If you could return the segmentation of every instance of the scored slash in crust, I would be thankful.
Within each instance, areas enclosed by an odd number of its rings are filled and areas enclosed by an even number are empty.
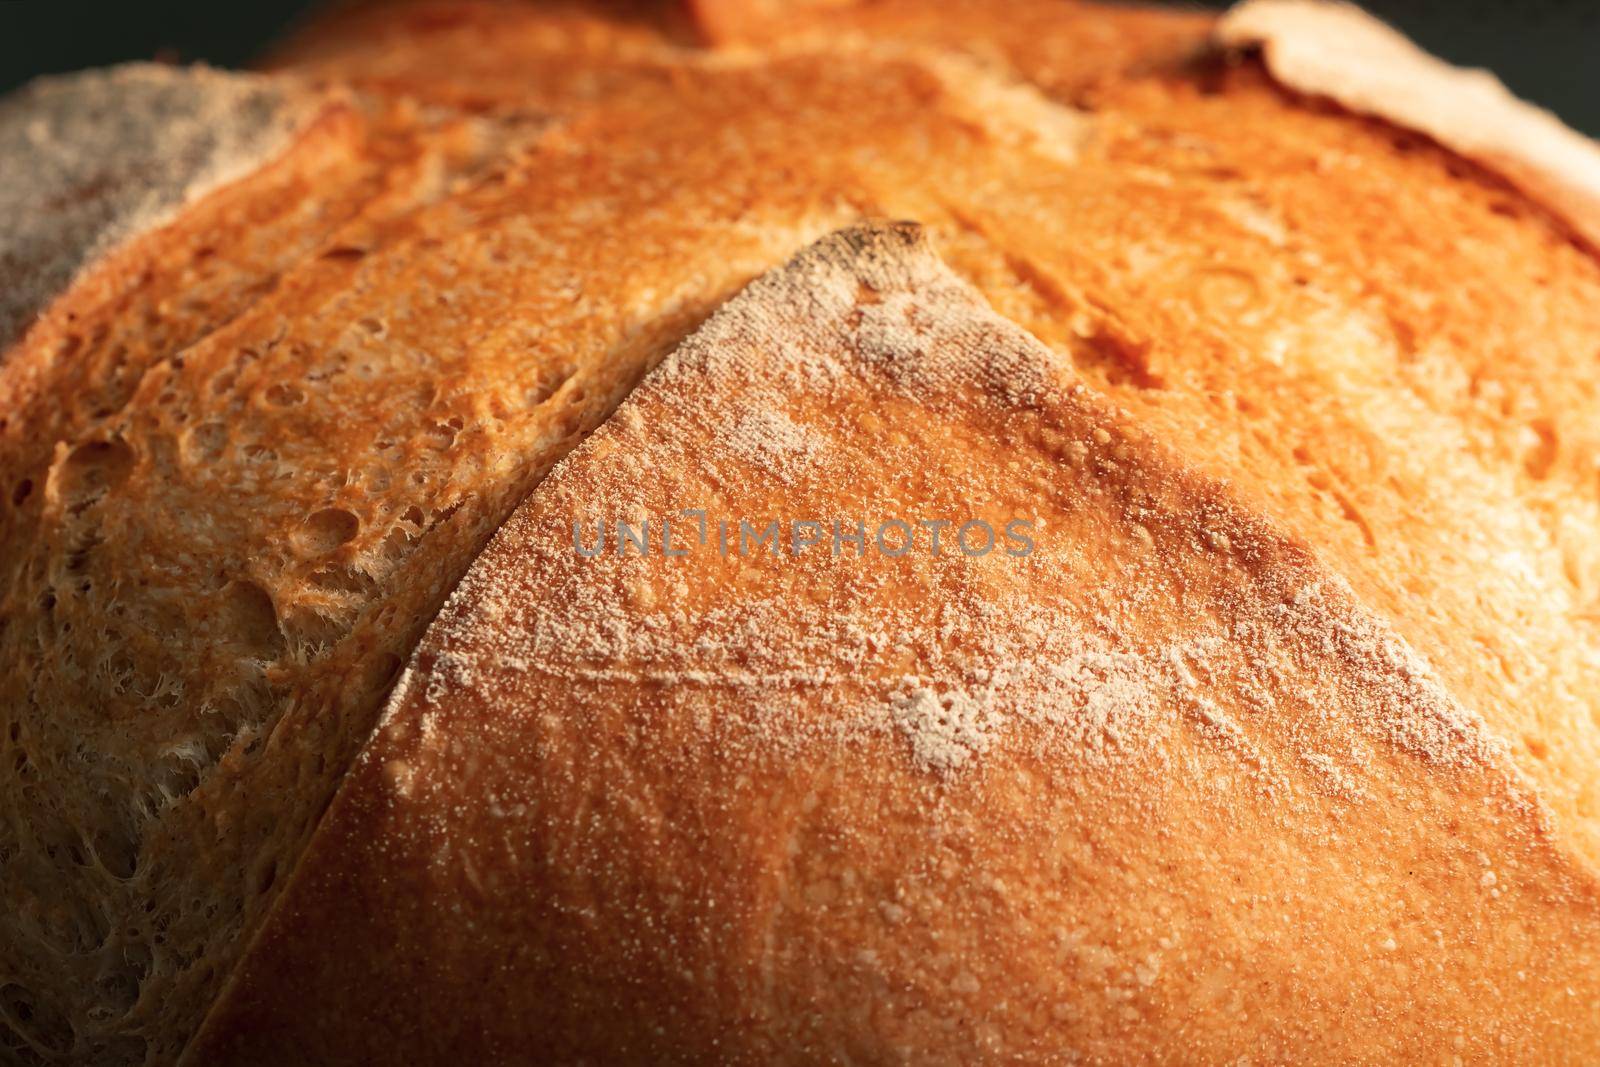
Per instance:
[[[751,1061],[852,1049],[866,1058],[1202,1055],[1249,1047],[1310,1054],[1330,1027],[1359,1020],[1366,1052],[1449,1047],[1475,1004],[1494,994],[1524,1039],[1541,1040],[1548,983],[1595,992],[1595,911],[1579,876],[1545,839],[1541,814],[1480,722],[1311,554],[1130,425],[1036,340],[992,312],[941,264],[916,225],[883,223],[839,232],[754,283],[679,348],[602,428],[558,466],[480,557],[430,632],[275,912],[201,1035],[200,1053],[249,1057],[265,1035],[359,1059],[402,1042],[424,1061],[537,1047],[553,1058]],[[573,526],[622,519],[640,528],[691,508],[717,519],[1030,519],[1034,554],[575,552]],[[1212,1009],[1209,992],[1247,971],[1275,1008],[1245,1015]]]

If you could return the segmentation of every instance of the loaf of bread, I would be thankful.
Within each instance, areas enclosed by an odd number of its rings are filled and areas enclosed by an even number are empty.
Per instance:
[[[138,65],[35,82],[0,108],[0,1059],[20,1063],[1594,1062],[1600,1034],[1600,149],[1477,73],[1452,70],[1348,5],[1255,0],[1223,15],[1037,0],[635,4],[412,0],[341,7],[309,24],[252,74]]]

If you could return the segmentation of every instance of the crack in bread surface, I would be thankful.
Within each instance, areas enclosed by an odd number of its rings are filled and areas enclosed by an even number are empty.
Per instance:
[[[724,305],[535,490],[472,566],[425,639],[273,916],[202,1034],[197,1054],[251,1059],[267,1034],[359,1059],[398,1039],[420,1060],[491,1056],[535,1038],[554,1060],[766,1062],[775,1056],[945,1061],[1314,1055],[1338,1021],[1360,1020],[1341,1047],[1358,1059],[1468,1049],[1482,996],[1497,995],[1497,1040],[1527,1056],[1593,1040],[1592,1019],[1547,1008],[1594,985],[1595,884],[1552,839],[1549,814],[1482,721],[1306,547],[1148,435],[942,266],[915,225],[864,226],[825,238]],[[721,550],[719,522],[885,519],[1030,520],[1035,553],[934,551],[924,531],[907,554],[815,546]],[[421,968],[474,1001],[421,1007],[404,994]],[[1209,1003],[1246,968],[1263,991],[1248,1016]],[[300,1013],[301,998],[350,1006],[337,1017]],[[613,534],[598,553],[575,548],[600,522]],[[661,522],[679,522],[678,555],[665,554]],[[616,529],[656,530],[644,553]]]
[[[1425,139],[1285,94],[1256,68],[1199,62],[1207,18],[1059,3],[894,3],[808,12],[789,25],[747,24],[727,53],[696,48],[681,30],[594,12],[485,4],[353,8],[279,55],[280,67],[368,93],[257,180],[193,206],[105,278],[75,285],[0,373],[5,589],[6,898],[19,900],[0,948],[0,1028],[15,1056],[161,1060],[183,1042],[282,884],[422,627],[501,518],[673,343],[742,284],[826,231],[867,214],[922,219],[955,271],[1141,425],[1307,546],[1431,665],[1442,687],[1479,713],[1546,805],[1554,838],[1591,867],[1600,855],[1600,455],[1597,267],[1540,205]],[[797,461],[774,417],[737,424],[729,446],[760,440],[774,478]],[[1310,752],[1305,763],[1359,793],[1364,786],[1338,752]],[[910,687],[886,702],[910,718],[928,706]]]

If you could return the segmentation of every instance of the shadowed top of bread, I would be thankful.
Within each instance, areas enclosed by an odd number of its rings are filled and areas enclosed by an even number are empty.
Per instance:
[[[163,224],[188,203],[270,161],[315,112],[315,98],[282,80],[194,67],[134,64],[37,80],[0,102],[0,243],[0,348],[11,344],[43,307],[89,265],[127,238]]]
[[[271,919],[191,1052],[197,1061],[266,1062],[281,1044],[352,1062],[401,1046],[418,1062],[492,1058],[534,1043],[560,1061],[768,1062],[772,1057],[1050,1061],[1061,1056],[1298,1058],[1336,1046],[1353,1059],[1472,1048],[1483,996],[1498,996],[1495,1048],[1532,1056],[1596,1040],[1592,1016],[1549,1009],[1600,993],[1592,947],[1600,922],[1593,879],[1549,840],[1546,814],[1482,723],[1312,552],[1147,437],[1037,341],[993,313],[935,258],[916,226],[861,227],[826,238],[722,307],[533,493],[474,564],[433,625]],[[1034,552],[958,552],[955,529],[970,520],[1028,520]],[[868,526],[866,551],[793,543],[793,519]],[[1215,1012],[1206,989],[1248,972],[1250,1011]],[[720,550],[740,522],[781,525],[775,544]],[[889,517],[913,525],[913,551],[880,550],[875,531]],[[759,415],[788,425],[758,447],[728,431]],[[624,546],[617,522],[646,530],[649,551]],[[414,996],[416,978],[471,998]],[[917,522],[951,523],[942,553]],[[789,448],[789,477],[771,477],[770,452]],[[663,552],[662,522],[677,524],[677,557]]]

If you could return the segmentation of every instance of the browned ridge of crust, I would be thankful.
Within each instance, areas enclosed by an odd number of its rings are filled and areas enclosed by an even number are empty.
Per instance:
[[[1594,877],[1549,838],[1545,812],[1479,718],[1308,549],[1149,437],[1038,342],[996,315],[937,261],[915,225],[851,229],[820,242],[725,306],[544,481],[477,560],[436,621],[268,924],[194,1049],[196,1062],[273,1063],[290,1047],[320,1062],[369,1062],[400,1046],[414,1063],[517,1062],[535,1048],[550,1062],[1027,1062],[1470,1058],[1554,1062],[1600,1043],[1600,902]],[[953,521],[939,553],[924,529],[909,553],[794,545],[793,518],[874,527],[888,517]],[[999,531],[1024,516],[1031,540],[971,556],[956,549],[959,523],[982,518]],[[651,551],[574,551],[616,520],[654,533]],[[741,519],[782,530],[761,546],[715,528]],[[662,522],[679,523],[675,558],[663,554]]]
[[[102,202],[124,224],[98,229],[100,195],[138,193],[121,181],[84,183],[88,241],[63,245],[72,285],[28,298],[38,315],[0,364],[0,1054],[27,1062],[167,1062],[188,1039],[293,873],[342,777],[442,600],[505,518],[657,361],[751,279],[828,233],[873,216],[919,220],[948,269],[1047,349],[1136,452],[1141,471],[1213,488],[1225,515],[1255,518],[1250,543],[1337,581],[1340,610],[1378,621],[1407,658],[1379,676],[1425,678],[1478,718],[1486,756],[1416,763],[1424,741],[1366,741],[1380,722],[1426,722],[1330,705],[1325,719],[1251,718],[1248,707],[1212,699],[1249,742],[1289,770],[1278,830],[1248,821],[1275,810],[1245,760],[1195,795],[1189,844],[1298,849],[1335,810],[1399,848],[1450,849],[1398,824],[1458,804],[1488,900],[1460,897],[1466,913],[1525,908],[1527,960],[1576,967],[1587,943],[1549,938],[1590,921],[1584,888],[1600,863],[1600,272],[1574,204],[1484,146],[1287,91],[1249,54],[1216,48],[1209,16],[1051,0],[799,4],[700,2],[687,15],[650,6],[485,0],[351,5],[276,53],[265,96],[293,105],[264,138],[179,140],[202,166],[162,173],[172,201],[134,196]],[[1020,775],[1039,755],[872,733],[888,789]],[[1176,753],[1195,753],[1171,777],[1130,781],[1115,765],[1082,771],[1127,784],[1129,804],[1182,791],[1229,747],[1163,696]],[[1377,921],[1384,885],[1363,888],[1354,865],[1390,870],[1353,830],[1308,869],[1351,876],[1349,917],[1322,929],[1330,939]],[[1535,1049],[1567,1019],[1554,992],[1538,1022],[1540,978],[1486,999],[1503,1005],[1507,1048]],[[1194,897],[1252,920],[1268,967],[1287,968],[1294,938],[1267,896]],[[1450,938],[1415,944],[1392,908],[1394,962],[1422,986],[1441,980],[1418,962],[1468,967]],[[1211,973],[1214,1038],[1257,994],[1223,969]],[[1435,857],[1440,884],[1392,888],[1432,909],[1465,892],[1459,856]],[[1144,990],[1135,961],[1087,949],[1083,968],[1105,965],[1104,999]],[[1087,806],[1075,825],[1106,852],[1133,816]],[[971,469],[984,457],[979,408],[938,416],[972,431],[950,448]],[[1217,544],[1165,564],[1214,568],[1219,590],[1242,574]],[[739,439],[767,456],[790,431],[766,418]],[[261,85],[222,87],[219,73],[191,80],[216,100],[253,100]],[[1130,620],[1128,638],[1149,645],[1181,619]],[[1400,971],[1352,964],[1356,987],[1375,991]],[[1084,558],[1085,573],[1117,586],[1125,560]],[[1338,647],[1311,692],[1349,678]],[[52,145],[52,128],[21,117],[21,140]],[[1084,545],[1113,545],[1119,524],[1077,532]],[[1546,871],[1549,900],[1532,900],[1524,880]],[[1019,443],[1018,461],[1045,463],[1044,444]],[[1485,959],[1504,964],[1512,941],[1487,943]],[[1316,725],[1349,721],[1343,748]],[[1254,836],[1223,839],[1237,811]]]

